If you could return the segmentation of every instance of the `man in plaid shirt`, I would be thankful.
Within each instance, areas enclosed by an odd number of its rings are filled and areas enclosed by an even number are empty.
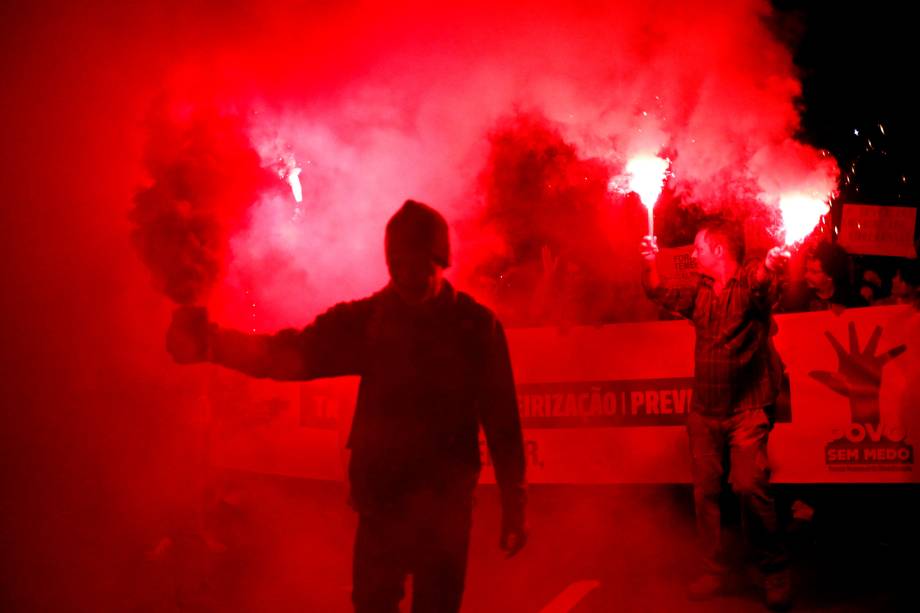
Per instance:
[[[772,307],[777,295],[777,279],[789,256],[778,247],[771,250],[763,261],[744,264],[744,235],[740,225],[720,220],[706,222],[696,234],[693,255],[699,266],[700,281],[692,288],[669,288],[662,285],[656,267],[657,244],[654,237],[645,237],[641,248],[644,261],[643,284],[649,297],[665,308],[691,320],[696,330],[694,388],[693,401],[688,421],[697,527],[703,550],[703,574],[690,584],[690,597],[698,599],[711,597],[724,590],[727,571],[722,551],[719,502],[724,472],[729,469],[729,480],[742,505],[743,523],[763,574],[768,607],[786,609],[791,602],[790,583],[769,480],[767,445],[773,422],[772,409],[780,389],[781,364],[771,342]],[[726,451],[730,455],[728,468],[723,464]]]

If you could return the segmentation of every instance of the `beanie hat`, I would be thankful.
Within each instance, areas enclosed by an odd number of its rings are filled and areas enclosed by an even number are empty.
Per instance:
[[[445,268],[450,265],[450,250],[448,226],[446,220],[439,212],[427,205],[408,199],[403,205],[388,221],[385,234],[385,248],[388,255],[396,244],[411,250],[428,253],[436,263]]]

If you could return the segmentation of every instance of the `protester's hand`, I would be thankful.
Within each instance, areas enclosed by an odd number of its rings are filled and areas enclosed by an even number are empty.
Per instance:
[[[640,244],[640,252],[644,260],[650,263],[654,262],[660,249],[657,244],[657,238],[653,236],[644,236]]]
[[[500,547],[509,558],[515,555],[526,545],[528,537],[525,518],[525,510],[523,498],[510,497],[503,500],[502,511],[502,518],[500,542]]]
[[[526,545],[528,538],[528,534],[525,526],[522,524],[514,526],[503,525],[500,541],[500,548],[506,553],[506,557],[510,558],[517,554]]]
[[[172,320],[166,334],[166,349],[175,361],[180,364],[188,364],[206,361],[208,352],[208,332],[209,324],[207,311],[204,307],[186,306],[179,306],[173,313]]]
[[[781,272],[786,266],[791,256],[790,252],[783,247],[778,246],[770,249],[766,256],[764,263],[765,268],[772,273]]]

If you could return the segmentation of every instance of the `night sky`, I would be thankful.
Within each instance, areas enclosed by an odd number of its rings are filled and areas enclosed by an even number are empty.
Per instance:
[[[815,146],[826,149],[837,159],[843,173],[839,202],[916,205],[919,196],[917,143],[919,136],[916,99],[916,69],[911,58],[917,55],[917,30],[908,3],[886,2],[841,3],[824,1],[778,0],[777,31],[795,51],[794,59],[801,72],[803,87],[802,110],[803,139]],[[847,173],[852,177],[849,185],[844,181]]]

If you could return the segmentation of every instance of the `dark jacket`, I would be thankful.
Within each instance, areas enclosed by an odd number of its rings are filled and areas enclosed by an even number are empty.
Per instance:
[[[356,409],[348,442],[352,454],[349,467],[352,500],[359,512],[393,504],[412,492],[427,488],[472,492],[481,468],[478,429],[482,425],[507,513],[524,511],[524,460],[522,434],[510,361],[503,328],[489,309],[445,282],[439,296],[418,308],[405,304],[390,286],[365,299],[335,305],[302,330],[287,329],[272,335],[254,335],[212,327],[209,334],[210,360],[253,376],[289,381],[348,375],[361,376]]]

